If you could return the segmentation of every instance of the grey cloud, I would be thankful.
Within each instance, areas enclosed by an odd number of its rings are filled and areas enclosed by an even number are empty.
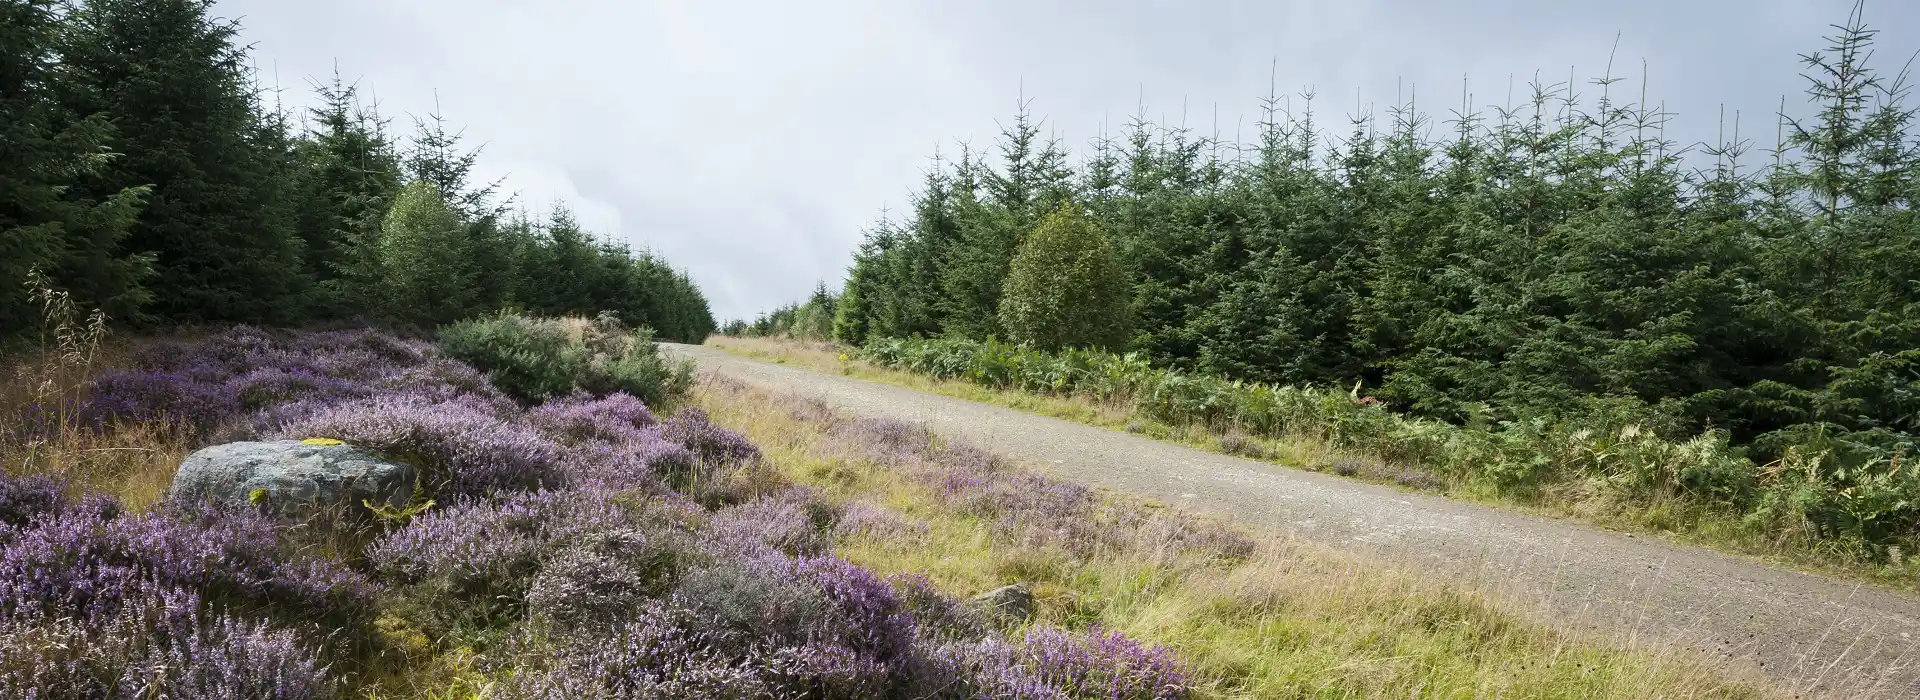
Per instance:
[[[1509,79],[1563,81],[1572,69],[1578,90],[1603,69],[1619,35],[1614,73],[1635,79],[1618,87],[1637,100],[1641,60],[1650,66],[1651,96],[1679,115],[1668,135],[1682,142],[1713,138],[1720,106],[1741,110],[1748,134],[1768,131],[1781,94],[1799,102],[1798,53],[1819,49],[1827,24],[1843,19],[1849,3],[1808,0],[1627,0],[1605,3],[1527,1],[1203,2],[1016,1],[953,3],[840,0],[819,3],[662,1],[228,0],[218,11],[240,18],[259,65],[291,89],[339,68],[377,94],[398,128],[435,105],[488,151],[483,167],[536,208],[564,198],[590,227],[666,255],[704,286],[721,317],[745,316],[802,295],[819,279],[839,280],[864,228],[887,206],[902,211],[937,145],[951,153],[956,140],[986,146],[1023,89],[1047,123],[1076,147],[1135,112],[1144,93],[1148,114],[1204,131],[1248,132],[1270,80],[1284,93],[1314,85],[1323,122],[1334,127],[1359,104],[1383,108],[1417,84],[1423,109],[1440,116],[1459,102],[1463,75],[1478,104],[1505,102]],[[1883,30],[1878,63],[1896,70],[1920,43],[1920,5],[1880,0],[1869,5],[1868,19]],[[286,100],[302,105],[305,93],[288,89]]]

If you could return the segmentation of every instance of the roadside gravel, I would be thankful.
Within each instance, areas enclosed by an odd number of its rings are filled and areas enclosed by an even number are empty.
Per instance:
[[[1056,477],[1160,502],[1342,550],[1363,552],[1453,578],[1532,610],[1554,624],[1600,631],[1620,639],[1680,644],[1760,668],[1793,690],[1849,697],[1920,697],[1920,597],[1783,569],[1694,547],[1228,456],[1000,407],[736,356],[711,347],[661,344],[668,352],[695,360],[701,368],[758,386],[813,398],[858,416],[889,417],[925,424],[937,433],[963,438]]]

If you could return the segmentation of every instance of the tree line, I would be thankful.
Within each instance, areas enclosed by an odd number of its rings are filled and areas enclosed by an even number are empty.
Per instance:
[[[1804,56],[1810,108],[1754,122],[1723,118],[1720,142],[1682,147],[1664,134],[1670,115],[1610,74],[1587,83],[1536,83],[1521,104],[1481,106],[1466,91],[1437,119],[1410,96],[1381,115],[1359,114],[1330,129],[1311,94],[1265,99],[1253,142],[1239,143],[1136,117],[1120,136],[1095,139],[1084,158],[1048,138],[1024,104],[991,152],[967,148],[935,162],[905,216],[880,220],[858,250],[843,289],[732,327],[733,332],[810,335],[855,344],[882,338],[939,337],[1011,340],[1042,348],[1089,346],[1138,353],[1160,366],[1268,383],[1349,387],[1415,414],[1483,425],[1576,415],[1642,423],[1670,435],[1722,429],[1764,461],[1809,445],[1841,457],[1908,453],[1920,413],[1920,170],[1903,76],[1878,74],[1868,60],[1875,35],[1857,7],[1824,50]],[[824,314],[833,322],[795,326],[791,320]]]
[[[0,282],[0,338],[27,333],[37,315],[20,282],[36,270],[78,301],[131,324],[238,322],[280,325],[353,317],[431,326],[507,306],[545,315],[592,315],[607,310],[669,338],[697,342],[715,328],[706,299],[688,277],[657,256],[586,232],[563,207],[540,221],[513,209],[494,184],[474,181],[478,149],[468,149],[438,114],[416,120],[410,137],[393,136],[389,121],[338,76],[315,85],[318,105],[296,112],[283,108],[257,82],[235,23],[213,15],[211,0],[0,0]]]

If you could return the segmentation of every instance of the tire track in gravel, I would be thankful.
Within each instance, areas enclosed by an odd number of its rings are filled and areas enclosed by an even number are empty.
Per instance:
[[[1618,639],[1676,643],[1759,667],[1791,690],[1849,697],[1920,697],[1920,597],[1798,572],[1697,548],[1198,450],[1102,428],[924,392],[735,356],[713,347],[661,344],[669,353],[693,359],[700,367],[756,386],[813,398],[858,416],[895,418],[923,424],[941,434],[963,438],[1056,477],[1209,514],[1258,530],[1282,533],[1327,547],[1382,557],[1412,569],[1447,575],[1521,605],[1558,625],[1604,632]]]

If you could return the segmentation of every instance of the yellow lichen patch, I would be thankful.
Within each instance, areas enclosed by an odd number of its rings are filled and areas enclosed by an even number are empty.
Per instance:
[[[314,446],[334,446],[344,444],[341,440],[330,438],[314,437],[301,440],[302,444]]]

